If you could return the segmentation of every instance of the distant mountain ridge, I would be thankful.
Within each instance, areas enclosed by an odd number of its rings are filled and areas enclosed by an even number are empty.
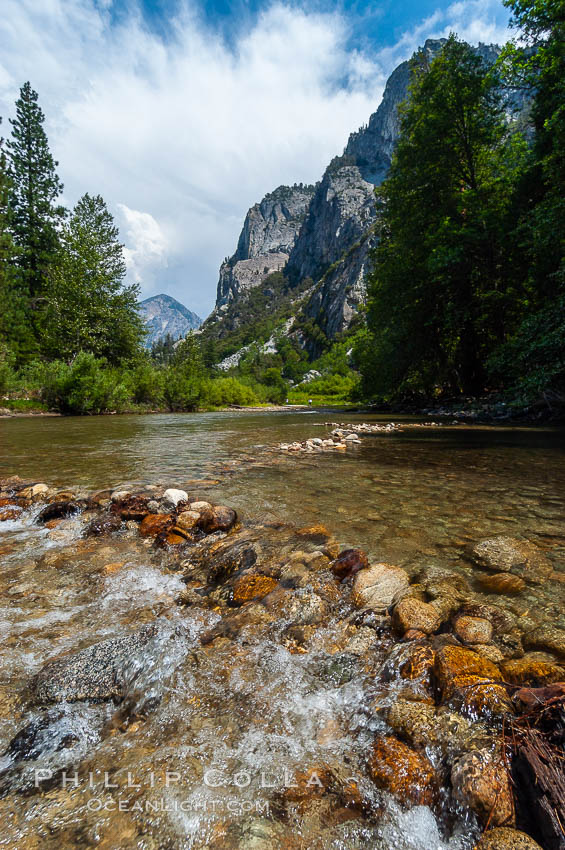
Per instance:
[[[153,344],[169,335],[175,340],[184,338],[189,331],[198,329],[202,323],[201,318],[174,298],[165,294],[159,294],[139,302],[138,308],[148,332],[144,344],[146,348],[151,348]]]

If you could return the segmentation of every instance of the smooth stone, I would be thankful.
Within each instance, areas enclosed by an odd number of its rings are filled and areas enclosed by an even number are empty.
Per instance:
[[[435,678],[441,693],[442,703],[453,703],[458,707],[474,716],[490,718],[514,711],[505,688],[501,685],[502,675],[498,667],[487,659],[468,648],[448,644],[437,650],[434,671]]]
[[[437,631],[441,627],[442,619],[437,610],[432,604],[423,601],[417,598],[408,597],[403,599],[395,606],[392,619],[393,626],[398,633],[403,634],[406,632],[414,630],[429,635]]]
[[[157,632],[155,625],[148,625],[131,634],[98,643],[71,655],[48,662],[30,682],[31,703],[40,705],[63,702],[73,702],[87,700],[102,701],[112,699],[118,700],[123,694],[123,681],[121,677],[121,670],[134,652],[145,645]]]
[[[212,506],[209,502],[205,501],[196,501],[189,504],[189,510],[197,512],[200,514],[206,511],[212,510]]]
[[[526,582],[521,578],[508,573],[497,573],[490,575],[481,575],[476,577],[478,583],[483,590],[489,593],[493,593],[503,595],[516,595],[522,592],[526,589]]]
[[[451,772],[451,781],[455,799],[475,813],[483,825],[490,823],[494,826],[513,826],[515,822],[512,789],[504,762],[500,754],[493,754],[488,750],[469,752],[454,763]]]
[[[48,485],[44,483],[38,483],[24,488],[18,493],[18,497],[27,500],[31,500],[35,499],[49,491]]]
[[[491,641],[493,632],[493,627],[489,620],[481,618],[464,615],[456,618],[454,632],[465,644],[487,644]]]
[[[383,736],[375,740],[369,758],[369,768],[372,779],[378,787],[392,794],[404,805],[433,805],[437,798],[437,777],[431,762],[423,755],[417,752],[393,736]]]
[[[551,564],[534,544],[509,537],[498,537],[486,539],[480,542],[472,549],[472,557],[479,566],[494,572],[509,572],[533,583],[540,583],[552,573],[553,569]]]
[[[240,605],[255,599],[263,598],[277,587],[278,583],[276,579],[270,577],[259,575],[246,575],[237,579],[233,588],[233,602]]]
[[[187,510],[189,511],[184,511],[177,516],[176,526],[186,531],[191,531],[198,525],[200,518],[200,513],[193,510]]]
[[[543,850],[538,843],[525,833],[514,829],[503,827],[497,827],[486,832],[476,846],[474,850]]]
[[[170,514],[150,514],[145,516],[139,527],[139,532],[142,537],[154,537],[162,532],[167,530],[173,525],[174,517]]]
[[[516,659],[505,660],[501,664],[501,670],[504,678],[509,684],[533,687],[541,687],[560,682],[565,681],[565,669],[553,662],[538,658],[535,653]]]
[[[188,502],[189,497],[186,491],[174,488],[170,488],[164,491],[163,498],[164,502],[171,505],[176,508],[177,505],[181,502]]]
[[[549,625],[538,628],[523,635],[523,644],[526,649],[539,650],[546,651],[555,654],[559,658],[565,660],[565,631],[556,628]]]
[[[377,612],[383,612],[391,605],[396,594],[407,588],[409,584],[408,574],[401,568],[381,563],[361,570],[357,573],[352,590],[352,601],[358,608],[369,608]]]

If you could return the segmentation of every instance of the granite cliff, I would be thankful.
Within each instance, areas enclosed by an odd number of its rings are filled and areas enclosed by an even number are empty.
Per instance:
[[[366,281],[371,249],[375,243],[376,204],[374,191],[387,175],[400,129],[398,106],[409,96],[410,62],[406,60],[395,69],[387,82],[381,103],[366,125],[351,135],[342,155],[334,158],[315,187],[280,187],[248,211],[235,254],[221,265],[215,311],[204,325],[204,330],[215,324],[215,334],[221,336],[234,326],[232,313],[237,312],[236,326],[240,327],[244,310],[241,302],[252,289],[264,283],[270,274],[283,271],[289,292],[297,286],[302,295],[292,301],[302,320],[311,321],[329,340],[355,327],[360,308],[366,302]],[[316,347],[300,329],[298,322],[285,331],[315,355]],[[430,61],[440,51],[446,39],[428,39],[423,49]],[[477,52],[489,63],[494,62],[501,50],[496,46],[478,45]]]
[[[144,343],[147,348],[151,348],[153,344],[169,335],[176,340],[184,337],[190,330],[194,330],[200,327],[202,321],[198,316],[172,297],[164,294],[160,294],[146,299],[138,304],[138,308],[148,332]]]

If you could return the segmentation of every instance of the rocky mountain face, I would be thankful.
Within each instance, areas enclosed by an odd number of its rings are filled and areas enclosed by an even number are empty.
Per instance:
[[[146,348],[151,348],[154,343],[168,335],[172,336],[175,340],[183,338],[189,331],[198,329],[203,322],[198,316],[172,297],[164,294],[160,294],[146,299],[138,304],[138,308],[148,332],[144,344]]]
[[[282,270],[292,287],[311,277],[314,284],[300,310],[331,339],[353,326],[361,305],[366,301],[366,281],[371,249],[375,243],[376,204],[374,190],[386,178],[400,130],[398,107],[407,98],[410,79],[410,64],[407,60],[397,67],[387,82],[382,101],[366,126],[351,135],[342,155],[333,159],[316,187],[281,187],[248,212],[236,253],[221,266],[216,308],[212,316],[214,321],[220,321],[228,303],[262,282],[270,272]],[[430,61],[439,53],[446,39],[426,40],[423,50]],[[501,50],[496,46],[478,45],[477,52],[489,63],[494,62]],[[308,341],[298,332],[299,342],[308,348]]]
[[[303,222],[315,188],[301,184],[290,187],[280,186],[248,211],[235,253],[223,262],[220,271],[217,293],[216,309],[221,308],[242,293],[261,284],[267,275],[280,270],[285,266]]]

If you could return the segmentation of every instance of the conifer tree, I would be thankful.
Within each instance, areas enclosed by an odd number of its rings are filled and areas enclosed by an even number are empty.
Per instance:
[[[18,283],[18,270],[16,266],[17,250],[12,236],[10,208],[9,204],[11,185],[4,145],[4,140],[0,137],[0,306],[0,344],[8,350],[17,363],[29,358],[36,351],[36,344],[27,314],[27,301],[22,297]]]
[[[39,299],[43,296],[49,268],[55,259],[59,245],[58,230],[65,211],[55,203],[64,188],[56,173],[57,162],[53,159],[43,125],[45,117],[38,103],[38,96],[27,81],[20,90],[20,96],[16,103],[16,118],[10,121],[12,128],[11,138],[7,143],[7,149],[11,182],[10,200],[11,214],[11,226],[18,251],[17,263],[22,272],[20,283],[23,295],[29,296],[32,307],[37,308]]]
[[[61,235],[62,246],[57,264],[51,270],[48,291],[48,303],[44,334],[45,351],[51,356],[70,360],[80,351],[86,351],[107,358],[109,362],[117,364],[133,356],[138,352],[144,326],[137,310],[138,285],[124,285],[126,267],[118,229],[101,196],[91,196],[87,193],[77,203]]]

